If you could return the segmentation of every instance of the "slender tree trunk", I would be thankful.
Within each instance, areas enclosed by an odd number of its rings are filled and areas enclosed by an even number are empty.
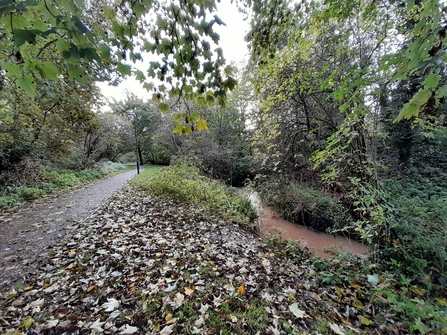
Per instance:
[[[140,147],[136,148],[138,149],[138,158],[141,166],[142,164],[143,166],[143,162],[142,151]]]

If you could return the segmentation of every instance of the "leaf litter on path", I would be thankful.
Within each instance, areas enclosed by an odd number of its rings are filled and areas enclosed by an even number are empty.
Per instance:
[[[51,257],[45,260],[30,278],[26,288],[0,294],[0,333],[61,334],[217,334],[224,332],[238,334],[316,334],[315,324],[330,319],[328,329],[339,334],[347,330],[369,334],[368,321],[378,314],[358,286],[344,289],[321,286],[316,283],[311,258],[295,260],[281,259],[255,234],[235,224],[223,221],[199,208],[156,200],[129,187],[120,191],[87,221],[74,226],[63,241],[53,247]]]

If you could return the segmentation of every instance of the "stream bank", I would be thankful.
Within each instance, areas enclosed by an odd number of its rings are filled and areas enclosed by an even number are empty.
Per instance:
[[[349,251],[358,254],[366,254],[369,250],[367,246],[344,236],[338,235],[331,235],[324,232],[319,232],[302,225],[291,222],[281,218],[279,214],[275,212],[268,206],[262,203],[259,195],[255,192],[251,192],[248,197],[250,201],[255,208],[259,216],[258,223],[260,234],[262,236],[275,236],[285,240],[290,240],[298,242],[300,247],[308,249],[323,258],[328,258],[335,249],[340,249],[344,251]]]

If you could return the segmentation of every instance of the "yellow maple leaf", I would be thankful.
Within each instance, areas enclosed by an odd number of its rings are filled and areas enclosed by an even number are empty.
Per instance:
[[[358,309],[362,309],[363,311],[364,307],[364,306],[361,301],[360,301],[356,299],[355,298],[353,305],[355,307]]]
[[[359,286],[357,279],[353,280],[355,281],[350,282],[350,286],[356,289],[359,289],[360,288],[360,284]]]
[[[423,296],[424,295],[424,291],[421,288],[414,286],[410,288],[411,291],[416,294],[420,296]]]
[[[170,312],[167,316],[166,314],[165,320],[168,324],[172,319],[173,317],[171,313]]]
[[[154,326],[152,330],[152,332],[156,332],[160,330],[160,324],[159,322],[156,322],[155,321]]]
[[[196,124],[197,129],[200,131],[204,130],[208,130],[207,122],[206,121],[202,119],[203,120],[198,121]]]
[[[244,286],[245,285],[241,285],[237,290],[237,293],[242,296],[243,295],[247,294],[246,293],[246,290]]]
[[[30,316],[28,316],[26,317],[21,320],[21,327],[25,328],[27,330],[31,327],[35,320]]]
[[[435,300],[443,306],[447,305],[447,300],[443,298],[435,298]]]
[[[373,321],[361,315],[359,315],[359,319],[362,325],[366,325],[367,326],[372,324],[373,322]]]

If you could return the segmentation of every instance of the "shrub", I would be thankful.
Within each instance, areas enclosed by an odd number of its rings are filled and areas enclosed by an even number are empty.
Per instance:
[[[4,210],[5,209],[10,208],[20,203],[20,197],[16,194],[11,194],[13,195],[0,196],[0,210]]]
[[[160,198],[172,200],[179,203],[192,204],[201,206],[215,214],[219,214],[232,221],[250,226],[250,228],[254,228],[254,219],[256,215],[248,200],[240,195],[231,193],[223,183],[207,178],[199,174],[199,169],[193,166],[184,164],[178,164],[161,169],[157,174],[147,174],[144,172],[132,180],[131,183],[144,190],[150,192],[155,196]]]
[[[84,170],[80,171],[76,171],[75,175],[79,180],[83,182],[87,181],[91,181],[102,178],[105,174],[100,171],[96,170]]]
[[[38,198],[46,194],[45,190],[35,187],[22,187],[24,188],[19,188],[17,193],[19,197],[23,199],[23,200],[30,201]]]
[[[429,179],[424,177],[388,180],[385,184],[388,195],[388,200],[397,210],[389,214],[390,228],[390,239],[383,242],[384,247],[382,256],[387,260],[393,259],[393,266],[398,265],[405,273],[420,274],[426,274],[431,273],[437,283],[442,283],[447,286],[447,193],[447,176],[440,173],[437,177]]]
[[[290,221],[305,225],[321,231],[325,231],[330,228],[341,227],[350,219],[342,205],[335,199],[315,190],[299,184],[295,182],[278,178],[271,178],[256,187],[262,198],[267,204],[280,213],[282,217]]]
[[[66,170],[55,169],[55,170],[48,171],[44,171],[43,176],[46,182],[54,184],[57,188],[61,188],[70,186],[74,186],[80,183],[80,182],[79,178],[77,178],[74,171]]]

